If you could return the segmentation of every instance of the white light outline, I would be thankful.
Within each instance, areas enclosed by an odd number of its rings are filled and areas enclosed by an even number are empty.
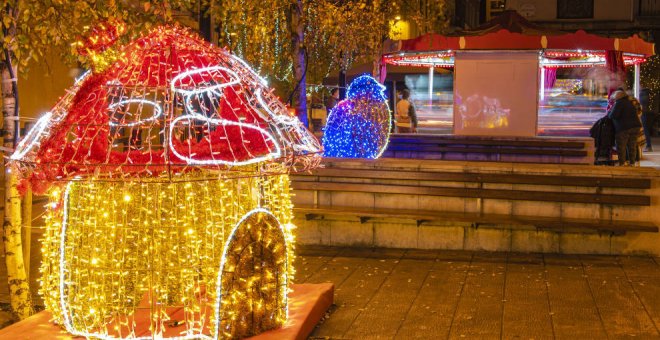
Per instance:
[[[190,114],[183,115],[174,119],[170,124],[168,143],[169,148],[175,156],[191,165],[221,165],[236,166],[252,164],[280,157],[282,153],[280,145],[270,132],[253,124],[231,121],[226,119],[210,118],[196,111],[191,104],[191,97],[205,93],[210,97],[216,94],[219,98],[223,94],[217,90],[241,83],[237,74],[231,70],[221,66],[215,66],[197,69],[181,73],[172,79],[170,84],[172,92],[182,94],[185,99],[185,104]],[[237,126],[257,130],[273,143],[275,150],[270,152],[266,155],[252,158],[245,161],[231,161],[211,159],[199,160],[183,156],[175,149],[172,140],[175,138],[173,133],[176,123],[185,119],[202,121],[209,125],[222,126]],[[175,82],[179,81],[185,77],[204,72],[211,72],[213,71],[223,71],[230,75],[231,80],[226,83],[220,83],[210,87],[200,89],[188,90],[179,89],[175,87]]]
[[[60,105],[68,96],[73,96],[83,81],[87,79],[92,73],[90,69],[74,80],[73,88],[71,91],[67,90],[67,94],[62,98],[60,98],[58,102],[52,110],[45,113],[37,121],[27,134],[23,137],[10,157],[10,160],[20,160],[36,146],[37,146],[43,137],[45,130],[58,123],[68,114],[68,109],[62,113]],[[35,133],[34,138],[27,147],[24,148],[25,144]]]
[[[106,334],[96,333],[91,333],[75,329],[71,323],[70,316],[65,299],[65,266],[66,268],[65,254],[66,232],[68,224],[69,194],[72,186],[74,182],[69,182],[66,187],[63,199],[63,212],[62,227],[60,237],[60,271],[59,284],[60,306],[64,320],[65,329],[71,334],[75,336],[83,336],[88,338],[92,337],[104,340],[120,340],[127,339],[144,340],[161,339],[184,340],[200,339],[205,340],[212,340],[212,337],[204,334],[189,334],[184,336],[168,337],[163,337],[156,334],[150,336],[142,337],[117,338]]]
[[[170,149],[174,155],[180,159],[185,161],[190,165],[224,165],[235,166],[246,165],[281,157],[281,150],[279,145],[270,133],[263,129],[248,123],[235,122],[223,119],[208,118],[200,115],[186,115],[178,117],[171,122],[169,133],[170,138],[169,138],[168,142]],[[228,161],[217,159],[198,160],[181,155],[176,150],[172,142],[173,138],[173,131],[177,122],[185,119],[190,120],[199,120],[218,126],[236,126],[254,129],[265,135],[267,140],[272,141],[275,148],[275,152],[271,152],[264,156],[255,157],[244,161]]]
[[[297,118],[274,113],[265,102],[262,96],[262,89],[260,88],[255,91],[255,96],[258,102],[275,122],[282,124],[288,127],[291,127],[297,131],[301,139],[301,145],[291,140],[291,143],[294,150],[298,150],[307,151],[313,153],[321,152],[321,146],[316,138],[311,135],[306,129],[302,128],[302,123]],[[275,125],[276,130],[282,139],[284,139],[279,126]]]
[[[195,69],[183,72],[179,74],[172,79],[170,83],[171,89],[174,93],[179,93],[185,96],[188,96],[205,92],[213,92],[217,94],[217,90],[230,86],[240,84],[240,79],[238,75],[233,71],[227,68],[220,66],[212,66],[203,68]],[[215,71],[221,71],[225,72],[230,75],[231,80],[226,83],[219,83],[213,86],[202,89],[187,90],[175,87],[175,83],[186,77],[196,74],[199,74],[205,72],[212,72]]]
[[[220,332],[220,323],[221,321],[220,316],[222,297],[222,275],[224,267],[226,263],[226,259],[230,243],[234,240],[234,235],[243,222],[252,215],[260,212],[271,216],[278,222],[278,226],[282,234],[285,247],[286,255],[288,257],[289,247],[286,236],[286,232],[283,226],[274,214],[269,211],[269,210],[259,207],[248,212],[236,223],[231,232],[224,247],[223,254],[221,260],[218,276],[216,283],[216,299],[215,303],[216,305],[215,336],[214,340],[218,340]],[[288,258],[285,262],[285,268],[284,275],[285,285],[288,289],[289,284],[288,280],[289,260]],[[289,316],[288,299],[288,292],[284,291],[284,297],[285,311],[287,320]]]
[[[92,70],[91,69],[86,71],[77,78],[75,78],[74,82],[74,86],[78,85],[81,82],[85,80],[88,76],[92,74]]]
[[[134,99],[136,98],[119,101],[108,106],[108,111],[112,110],[119,106],[121,106],[125,104],[138,103],[141,105],[147,104],[153,106],[155,113],[150,117],[146,119],[133,122],[127,124],[123,124],[115,123],[109,120],[109,125],[115,127],[132,127],[144,124],[148,122],[154,121],[161,117],[163,111],[159,104],[153,101],[148,100],[144,99]],[[116,111],[112,112],[115,113]]]
[[[243,60],[240,58],[236,56],[231,53],[227,53],[230,57],[242,64],[245,67],[265,86],[269,85],[268,84],[267,80],[259,75],[254,69]]]
[[[28,152],[40,142],[44,135],[44,131],[48,126],[49,121],[53,115],[51,111],[44,113],[44,115],[38,119],[34,126],[19,143],[16,148],[14,152],[10,157],[11,160],[19,160],[23,158]],[[31,140],[27,146],[26,143],[28,143],[28,140]]]

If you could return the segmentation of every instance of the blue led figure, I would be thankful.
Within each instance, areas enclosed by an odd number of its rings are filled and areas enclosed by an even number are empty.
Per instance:
[[[346,99],[341,101],[330,111],[324,131],[323,139],[324,157],[359,158],[369,158],[374,159],[380,157],[388,143],[391,126],[391,117],[386,97],[384,93],[385,87],[377,82],[372,76],[362,75],[354,80],[348,87]]]

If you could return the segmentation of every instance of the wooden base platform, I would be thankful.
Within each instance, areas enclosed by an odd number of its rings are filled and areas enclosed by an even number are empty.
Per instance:
[[[306,339],[323,316],[328,308],[333,304],[334,285],[329,283],[322,284],[292,284],[292,291],[289,296],[289,319],[284,327],[263,333],[250,339],[255,340],[284,339]],[[0,330],[0,339],[48,340],[60,340],[83,339],[82,337],[73,337],[56,325],[50,322],[51,315],[48,311],[43,311],[29,318],[9,326]]]

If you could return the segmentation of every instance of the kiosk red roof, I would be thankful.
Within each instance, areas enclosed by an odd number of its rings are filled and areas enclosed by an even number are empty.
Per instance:
[[[546,49],[602,51],[613,50],[646,56],[654,55],[654,44],[642,40],[636,35],[626,38],[605,37],[580,31],[570,33],[543,28],[526,20],[514,11],[505,11],[504,13],[496,17],[489,22],[473,30],[460,31],[450,35],[443,35],[431,33],[413,39],[403,40],[396,44],[389,44],[395,47],[386,53],[405,52],[424,52],[446,50],[523,50]]]

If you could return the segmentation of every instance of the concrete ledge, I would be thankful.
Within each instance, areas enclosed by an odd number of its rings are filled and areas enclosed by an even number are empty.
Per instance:
[[[411,178],[350,177],[353,170],[377,170],[411,172],[437,172],[439,176],[450,174],[526,175],[562,177],[613,178],[620,180],[642,180],[650,182],[650,188],[618,187],[565,184],[516,184],[483,182],[483,190],[511,190],[555,193],[642,196],[648,197],[650,204],[641,205],[621,205],[613,203],[583,202],[579,203],[556,201],[463,197],[387,192],[367,193],[350,191],[332,191],[310,187],[294,190],[293,204],[299,206],[319,206],[340,211],[347,209],[387,211],[393,209],[416,211],[423,210],[453,213],[502,215],[518,221],[522,217],[540,217],[568,221],[572,219],[580,220],[608,221],[614,223],[639,222],[660,225],[660,171],[652,168],[628,168],[585,165],[473,162],[401,159],[386,158],[375,160],[327,158],[323,160],[324,168],[347,173],[331,177],[332,181],[350,183],[359,182],[384,187],[392,185],[474,189],[479,184],[468,181],[449,181],[445,178],[426,177],[422,180]],[[414,218],[402,219],[395,215],[361,219],[356,215],[319,215],[307,220],[302,215],[296,218],[298,243],[313,245],[357,246],[424,249],[452,249],[578,254],[648,254],[660,256],[660,232],[638,232],[632,228],[624,233],[605,229],[571,227],[551,229],[539,225],[540,229],[520,223],[514,225],[474,225],[470,223],[447,221],[424,221],[418,226]],[[294,176],[294,183],[300,178],[305,181],[324,181],[326,177],[312,175]]]
[[[294,219],[298,244],[309,245],[346,246],[423,249],[471,250],[537,253],[633,255],[660,255],[660,233],[642,233],[630,232],[622,235],[576,232],[557,232],[502,225],[484,225],[477,227],[463,223],[425,224],[418,226],[414,223],[403,221],[380,219],[362,223],[358,220],[350,219],[337,220],[326,218],[306,221],[304,217]]]

